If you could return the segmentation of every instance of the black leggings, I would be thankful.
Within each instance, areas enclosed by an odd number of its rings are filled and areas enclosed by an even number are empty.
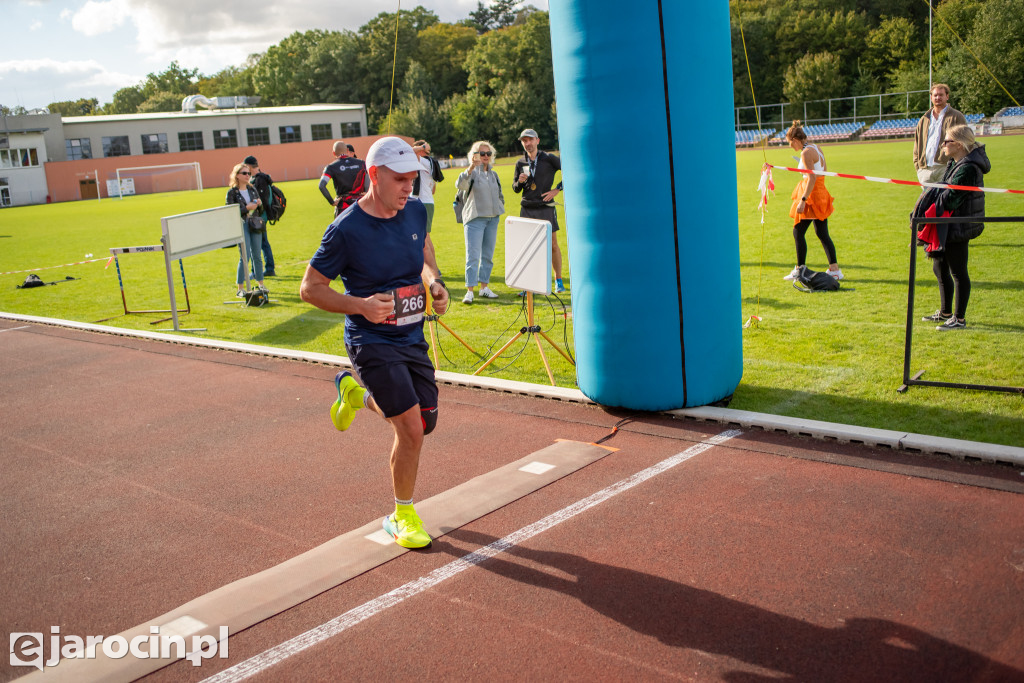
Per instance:
[[[812,219],[805,219],[796,224],[793,229],[793,234],[796,245],[797,257],[797,266],[805,265],[807,253],[807,244],[805,236]],[[814,219],[815,231],[817,236],[825,250],[829,264],[838,263],[834,244],[829,234],[827,220],[820,220]]]
[[[938,280],[941,312],[946,313],[951,312],[951,303],[955,303],[955,314],[957,318],[964,319],[970,295],[971,285],[967,267],[969,242],[947,242],[943,254],[939,257],[933,259],[933,270]]]

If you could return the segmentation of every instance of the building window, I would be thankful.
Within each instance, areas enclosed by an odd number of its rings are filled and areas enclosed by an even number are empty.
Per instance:
[[[311,124],[311,138],[313,141],[328,140],[332,138],[332,126],[329,122],[325,124]]]
[[[91,138],[83,138],[81,139],[66,139],[66,156],[68,160],[88,159],[92,159],[91,144]]]
[[[179,132],[178,134],[180,151],[200,151],[204,150],[203,136],[201,131],[193,132]]]
[[[130,155],[130,149],[128,136],[111,136],[102,138],[103,156],[108,157],[125,156]]]
[[[0,179],[0,206],[11,206],[11,198],[8,180],[5,176]]]
[[[143,134],[141,137],[143,154],[159,154],[168,152],[167,139],[165,132],[158,134]]]
[[[290,126],[280,126],[279,129],[280,142],[284,143],[301,142],[301,130],[299,126]]]
[[[28,149],[24,148],[16,149],[0,149],[0,167],[7,168],[14,168],[39,166],[38,153],[35,148]]]
[[[341,138],[354,137],[358,137],[362,135],[360,122],[341,122]]]
[[[269,128],[263,127],[265,128],[251,128],[247,129],[247,146],[270,145]]]
[[[238,147],[238,141],[237,130],[230,129],[226,130],[214,130],[214,148],[216,149],[233,148]]]

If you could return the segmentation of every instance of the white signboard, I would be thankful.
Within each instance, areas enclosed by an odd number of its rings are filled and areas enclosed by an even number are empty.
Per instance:
[[[119,191],[117,179],[108,179],[106,182],[108,197],[126,196],[135,194],[134,178],[121,178]]]
[[[238,243],[244,239],[240,212],[237,203],[209,209],[161,218],[164,245],[169,259],[173,260]]]
[[[552,243],[552,232],[551,225],[548,221],[510,216],[505,219],[505,245],[506,273],[505,282],[509,287],[547,295],[551,295]]]

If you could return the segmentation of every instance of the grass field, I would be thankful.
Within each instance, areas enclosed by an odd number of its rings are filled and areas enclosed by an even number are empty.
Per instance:
[[[829,226],[846,279],[842,291],[832,294],[803,294],[781,279],[795,263],[788,198],[797,175],[776,171],[777,192],[762,228],[756,207],[759,171],[765,157],[760,150],[737,151],[743,318],[757,314],[763,322],[744,331],[744,376],[730,407],[790,416],[1024,446],[1024,398],[1018,395],[919,387],[898,395],[902,375],[909,253],[908,214],[918,194],[914,188],[852,180],[827,179],[837,205]],[[182,318],[182,327],[207,327],[200,336],[343,355],[341,319],[300,302],[297,291],[304,269],[332,215],[314,180],[280,183],[290,202],[284,219],[269,232],[276,256],[278,277],[266,280],[276,304],[255,310],[221,302],[233,300],[237,250],[218,250],[184,260],[193,312]],[[927,370],[923,379],[1024,386],[1024,320],[1024,224],[991,224],[971,246],[972,295],[966,331],[942,334],[926,323],[915,323],[913,370]],[[159,244],[160,217],[222,204],[224,189],[0,210],[0,273],[108,256],[110,247]],[[492,288],[502,296],[496,301],[462,306],[463,238],[451,210],[455,170],[438,187],[433,237],[455,304],[443,320],[484,358],[497,349],[523,325],[521,299],[503,285],[503,230],[499,237]],[[111,318],[104,324],[142,330],[165,329],[169,324],[151,325],[158,315],[123,315],[115,270],[101,262],[40,271],[47,282],[70,276],[80,279],[45,288],[18,290],[25,273],[0,276],[0,310],[88,322]],[[881,177],[913,178],[910,141],[824,146],[830,170]],[[166,308],[168,301],[162,256],[134,253],[119,258],[130,308]],[[986,178],[987,186],[1024,189],[1024,135],[986,138],[993,170]],[[485,372],[509,379],[546,384],[547,379],[537,351],[520,341]],[[539,298],[536,317],[549,336],[573,349],[570,299]],[[482,362],[439,327],[442,370],[471,374]],[[938,307],[937,288],[927,259],[919,259],[915,314],[929,314]],[[1022,195],[987,195],[988,215],[1024,215]],[[574,368],[559,355],[545,346],[558,385],[575,387]],[[510,192],[512,167],[508,159],[500,168],[508,207],[517,214],[515,196]],[[808,266],[824,268],[824,253],[810,231]],[[795,165],[786,147],[766,152],[770,164]],[[564,231],[557,232],[564,255],[568,254]],[[643,272],[635,273],[636,287],[642,286]]]

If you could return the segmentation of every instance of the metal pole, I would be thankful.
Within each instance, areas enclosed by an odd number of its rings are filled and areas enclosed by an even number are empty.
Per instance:
[[[912,217],[911,220],[909,279],[907,313],[905,339],[905,346],[903,376],[904,386],[908,386],[910,379],[911,349],[913,318],[913,307],[916,273],[916,226]]]

